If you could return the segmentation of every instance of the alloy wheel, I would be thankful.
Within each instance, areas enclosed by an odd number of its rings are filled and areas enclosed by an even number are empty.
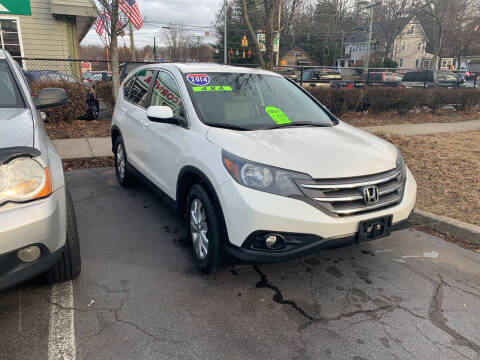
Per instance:
[[[208,230],[207,217],[202,201],[197,198],[192,201],[190,209],[190,227],[192,240],[195,253],[198,258],[202,260],[206,258],[208,254],[208,245],[209,241],[207,236]]]

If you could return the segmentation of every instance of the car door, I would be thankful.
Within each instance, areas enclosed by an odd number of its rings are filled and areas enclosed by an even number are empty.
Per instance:
[[[189,140],[189,129],[179,125],[147,121],[149,122],[144,129],[144,138],[149,147],[147,158],[148,163],[147,166],[152,169],[152,182],[173,199],[176,197],[176,184],[182,156],[185,145]],[[150,106],[168,106],[172,108],[174,116],[182,117],[186,117],[179,85],[173,75],[166,71],[159,70],[156,76],[151,95]]]
[[[443,75],[443,87],[454,88],[456,88],[458,85],[459,81],[457,77],[452,73],[446,72],[444,72]]]
[[[142,69],[135,75],[135,79],[120,103],[119,112],[118,117],[121,121],[120,125],[127,155],[128,161],[132,165],[145,176],[150,178],[151,174],[151,170],[146,165],[145,161],[148,155],[149,147],[145,142],[144,134],[146,125],[148,120],[146,114],[146,110],[149,98],[149,92],[155,70],[150,69]]]

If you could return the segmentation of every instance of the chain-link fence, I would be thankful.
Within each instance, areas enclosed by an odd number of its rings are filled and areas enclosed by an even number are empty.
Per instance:
[[[480,84],[480,78],[479,73],[465,70],[457,70],[444,69],[434,70],[430,69],[388,68],[369,68],[368,70],[358,67],[350,67],[350,68],[326,66],[284,66],[273,69],[277,72],[299,83],[305,87],[330,86],[336,88],[346,87],[347,88],[357,88],[367,86],[387,87],[422,88],[479,88]]]
[[[479,73],[464,71],[418,69],[371,68],[367,70],[359,67],[352,67],[348,68],[325,66],[285,66],[274,68],[275,71],[299,83],[305,87],[329,86],[336,88],[360,88],[366,86],[386,87],[427,88],[435,87],[454,88],[479,88],[480,84]],[[67,76],[83,82],[102,80],[108,80],[111,76],[111,66],[110,61],[102,60],[34,58],[20,58],[20,64],[24,70],[36,78],[47,76],[50,80],[55,77],[59,78]],[[152,62],[126,62],[119,65],[121,80],[136,67]]]

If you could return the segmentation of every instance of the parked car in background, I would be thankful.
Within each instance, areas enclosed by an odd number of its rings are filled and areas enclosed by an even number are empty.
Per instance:
[[[45,108],[64,104],[67,99],[64,89],[41,89],[37,98],[32,99],[28,85],[17,64],[9,54],[0,49],[0,291],[39,275],[44,274],[49,283],[65,281],[74,278],[80,273],[81,263],[79,242],[72,199],[65,183],[61,158],[45,131],[40,111]]]
[[[303,71],[303,77],[300,73],[297,77],[297,82],[302,82],[304,88],[315,87],[321,86],[322,87],[326,87],[330,86],[331,81],[336,80],[341,80],[342,78],[339,71],[334,69],[321,68],[321,69],[316,68],[312,69],[307,69]]]
[[[49,70],[33,70],[31,71],[24,71],[24,75],[29,83],[35,82],[50,81],[65,81],[70,83],[74,83],[85,87],[87,95],[85,113],[84,117],[89,120],[94,120],[98,119],[99,109],[99,102],[97,98],[95,90],[91,87],[83,84],[72,76],[55,71]]]
[[[112,142],[117,180],[121,186],[132,186],[135,176],[150,184],[184,217],[194,263],[202,272],[210,273],[220,266],[225,255],[250,263],[280,262],[328,248],[377,239],[402,227],[413,212],[416,200],[416,183],[397,148],[384,140],[338,120],[304,89],[279,74],[261,69],[252,69],[212,64],[156,64],[140,67],[127,76],[119,91],[112,121]]]
[[[341,76],[341,80],[361,80],[362,72],[363,74],[363,69],[353,68],[339,68],[339,72]]]
[[[423,87],[433,88],[435,87],[456,88],[458,87],[463,88],[467,87],[463,81],[458,78],[456,74],[450,71],[440,70],[418,70],[412,71],[406,73],[399,85],[406,88]]]
[[[294,68],[288,67],[277,67],[274,71],[287,78],[292,80],[296,80],[298,77],[298,73]]]
[[[399,86],[399,82],[404,78],[398,74],[390,72],[364,72],[362,75],[362,82],[364,86],[385,87],[395,87]]]
[[[82,74],[82,77],[84,85],[91,86],[100,81],[106,82],[107,81],[111,81],[112,79],[112,73],[107,71],[89,71]]]

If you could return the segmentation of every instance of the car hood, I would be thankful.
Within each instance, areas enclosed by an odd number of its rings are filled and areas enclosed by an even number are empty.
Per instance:
[[[207,134],[207,139],[230,153],[249,160],[294,171],[305,173],[316,179],[350,177],[374,174],[389,170],[396,166],[397,150],[393,145],[375,136],[341,122],[339,125],[331,127],[317,127],[283,128],[273,130],[239,131],[211,127]]]
[[[32,115],[30,109],[20,109],[0,108],[0,148],[20,146],[33,146],[33,139],[34,132]]]

